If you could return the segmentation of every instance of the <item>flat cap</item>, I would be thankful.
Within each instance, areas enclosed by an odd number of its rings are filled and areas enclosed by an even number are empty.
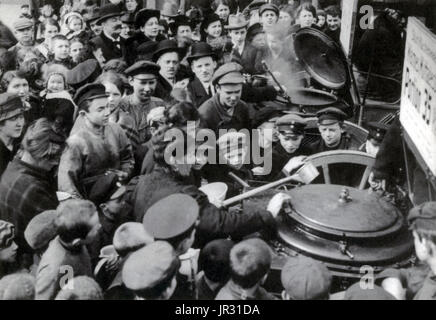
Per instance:
[[[77,89],[88,83],[91,83],[97,79],[101,72],[101,69],[99,65],[97,60],[93,59],[89,59],[85,61],[80,63],[72,69],[67,71],[66,77],[67,83]]]
[[[193,44],[192,44],[191,48],[190,53],[187,57],[187,60],[190,64],[193,60],[198,59],[204,57],[211,57],[216,60],[216,55],[213,50],[211,46],[208,43],[204,42],[197,42]]]
[[[125,74],[133,77],[138,75],[142,75],[144,79],[147,78],[154,78],[158,76],[160,70],[160,66],[152,62],[148,61],[138,61],[131,66],[125,70]],[[152,77],[149,76],[152,75]]]
[[[383,123],[375,122],[369,122],[368,125],[368,132],[369,130],[368,137],[374,139],[377,141],[381,142],[383,139],[386,133],[389,128],[389,126]]]
[[[281,271],[281,281],[284,288],[291,298],[293,300],[316,300],[329,298],[328,297],[332,281],[332,275],[325,265],[311,258],[299,255],[299,256],[289,258],[289,259]]]
[[[0,220],[0,248],[5,248],[9,247],[12,243],[15,236],[15,228],[13,224],[9,222],[2,220]]]
[[[288,114],[281,117],[276,121],[276,125],[279,132],[284,135],[300,135],[304,134],[304,130],[307,124],[305,120],[306,119],[304,119],[298,115],[294,114]]]
[[[318,123],[322,125],[329,125],[344,121],[347,117],[346,113],[335,107],[329,107],[321,110],[316,113],[316,114],[318,118]]]
[[[115,249],[120,256],[126,256],[128,253],[133,252],[153,242],[154,240],[152,236],[147,233],[142,223],[134,222],[127,222],[118,227],[114,235],[113,240],[113,245]]]
[[[199,207],[195,199],[185,194],[179,194],[171,195],[159,201],[149,208],[144,215],[143,222],[146,231],[156,239],[163,240],[170,239],[180,235],[192,228],[199,217]]]
[[[21,272],[7,275],[0,279],[0,300],[34,300],[35,294],[35,284],[36,280],[33,276],[27,273]]]
[[[279,8],[275,5],[274,4],[266,3],[261,6],[259,10],[259,15],[260,17],[263,13],[264,12],[270,10],[268,11],[273,11],[278,17],[280,12]]]
[[[97,206],[110,200],[115,200],[121,197],[125,192],[126,188],[118,183],[118,176],[114,173],[107,173],[99,178],[93,185],[89,193],[88,198],[91,201]]]
[[[345,293],[344,300],[396,300],[394,296],[393,296],[382,288],[382,287],[375,285],[372,289],[368,288],[362,289],[359,281],[347,289]]]
[[[60,290],[55,299],[56,300],[103,300],[103,294],[102,290],[97,282],[93,279],[87,276],[77,276],[72,279],[75,286],[64,286],[61,291]]]
[[[232,62],[223,65],[216,70],[213,76],[212,81],[214,85],[218,84],[222,85],[223,84],[240,84],[244,83],[244,78],[241,72],[242,72],[242,66],[239,64]]]
[[[85,101],[87,101],[99,98],[107,97],[106,90],[104,86],[104,85],[96,83],[90,83],[92,84],[87,84],[80,88],[76,93],[74,97],[74,100],[77,106],[81,109],[81,107]]]
[[[18,18],[13,24],[13,28],[16,30],[21,30],[33,27],[34,25],[33,21],[27,18],[23,18],[25,17],[21,18]]]
[[[27,242],[31,248],[37,251],[43,249],[48,245],[51,240],[55,238],[57,234],[57,230],[56,221],[57,214],[56,210],[47,210],[37,215],[30,221],[25,230],[24,235]]]
[[[157,45],[155,50],[153,54],[153,61],[157,61],[163,54],[170,52],[175,52],[179,54],[180,54],[180,49],[178,46],[177,42],[174,40],[161,40]]]
[[[160,12],[159,10],[149,9],[143,9],[139,11],[138,11],[135,16],[135,20],[134,24],[136,29],[143,27],[150,18],[155,17],[159,20],[160,18]]]
[[[432,235],[436,235],[436,202],[426,202],[412,208],[409,212],[408,218],[410,229],[424,232]]]
[[[125,286],[129,289],[135,291],[140,291],[154,288],[157,285],[172,278],[176,273],[180,265],[179,260],[174,250],[170,244],[164,241],[156,241],[134,252],[130,255],[128,257],[122,268],[122,279]]]
[[[24,111],[24,106],[21,99],[18,95],[10,93],[1,93],[0,96],[0,121],[6,120],[16,116],[23,113],[25,110]]]
[[[100,7],[99,13],[99,17],[95,20],[97,24],[100,24],[107,19],[112,18],[110,17],[122,16],[124,12],[120,11],[120,10],[119,6],[111,3],[110,3]]]

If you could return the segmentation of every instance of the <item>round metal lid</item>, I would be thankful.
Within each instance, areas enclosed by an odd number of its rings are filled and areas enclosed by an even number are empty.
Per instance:
[[[339,89],[345,86],[347,80],[348,68],[344,55],[339,46],[330,38],[322,32],[313,28],[301,28],[295,35],[294,41],[295,51],[298,58],[303,64],[307,72],[317,81],[322,85],[328,88],[335,90]]]
[[[289,95],[292,103],[297,105],[308,106],[317,106],[321,108],[334,104],[338,102],[338,98],[334,95],[320,90],[305,88],[295,88],[289,91]]]
[[[318,185],[314,184],[301,187],[288,191],[292,198],[292,210],[288,214],[289,217],[304,226],[319,232],[331,235],[362,238],[373,238],[394,233],[402,228],[403,224],[402,216],[394,206],[375,194],[370,194],[365,190],[359,190],[354,188],[335,185]]]

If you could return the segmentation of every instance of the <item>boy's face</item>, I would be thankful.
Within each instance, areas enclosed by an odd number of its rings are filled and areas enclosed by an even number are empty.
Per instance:
[[[242,84],[223,84],[225,85],[221,85],[217,86],[217,91],[219,95],[219,99],[221,104],[226,108],[231,108],[236,107],[240,100],[242,91]]]
[[[27,46],[32,44],[34,39],[34,28],[32,27],[31,27],[15,31],[15,35],[20,44]]]
[[[15,242],[12,242],[12,243],[9,247],[1,249],[0,250],[0,262],[8,263],[12,263],[15,262],[17,254],[17,251],[18,247]]]
[[[326,20],[324,16],[320,15],[322,16],[318,16],[318,20],[317,25],[319,27],[323,27],[325,24],[325,20]]]
[[[339,16],[334,17],[330,15],[327,15],[327,19],[326,20],[329,30],[334,31],[338,30],[340,28],[341,20]]]
[[[283,148],[287,153],[291,154],[297,151],[300,146],[302,141],[304,137],[304,135],[300,135],[294,134],[296,135],[285,135],[281,133],[279,133],[279,139],[281,144]]]
[[[85,112],[85,115],[88,120],[93,124],[97,126],[105,126],[108,124],[110,112],[110,108],[108,104],[108,99],[105,97],[101,97],[103,98],[99,98],[92,100],[89,106],[88,112]]]
[[[261,16],[261,21],[264,26],[271,26],[275,24],[278,20],[278,17],[274,11],[268,10],[264,12],[263,12]]]
[[[231,40],[234,45],[238,46],[242,45],[245,41],[247,32],[247,29],[245,28],[240,28],[242,29],[238,29],[230,30],[229,33]]]
[[[47,83],[47,89],[52,92],[60,92],[64,90],[65,88],[64,80],[62,76],[58,74],[55,74],[50,77]]]
[[[65,59],[69,56],[70,45],[69,47],[69,42],[65,40],[55,40],[53,43],[53,51],[55,59],[60,59],[58,60]]]
[[[140,101],[145,101],[147,100],[153,95],[157,85],[157,80],[155,76],[153,75],[136,75],[138,76],[131,77],[129,83],[133,88],[134,94],[138,99]]]
[[[335,146],[340,142],[343,130],[342,129],[339,123],[334,123],[336,124],[328,125],[319,125],[318,127],[321,134],[321,136],[327,146],[331,147]]]

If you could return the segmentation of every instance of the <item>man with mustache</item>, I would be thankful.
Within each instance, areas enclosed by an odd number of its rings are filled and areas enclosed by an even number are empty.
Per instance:
[[[115,4],[109,4],[102,7],[99,12],[100,17],[94,22],[97,24],[102,26],[102,33],[91,40],[91,44],[94,52],[100,49],[106,62],[112,59],[116,59],[125,58],[126,54],[126,50],[125,39],[120,36],[122,27],[121,17],[123,14]]]

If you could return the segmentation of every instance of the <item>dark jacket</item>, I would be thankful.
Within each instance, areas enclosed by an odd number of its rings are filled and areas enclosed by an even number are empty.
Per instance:
[[[58,201],[56,195],[57,186],[50,173],[40,168],[35,167],[16,158],[11,162],[2,176],[0,184],[0,219],[11,222],[16,227],[16,241],[21,252],[32,252],[24,238],[24,233],[25,229],[32,218],[43,211],[55,209],[58,205]]]
[[[164,78],[160,75],[159,74],[157,81],[157,85],[155,91],[154,96],[168,102],[169,101],[171,100],[171,93],[173,89],[173,86]]]
[[[137,50],[140,45],[147,42],[152,40],[146,36],[145,36],[143,32],[138,31],[125,41],[127,50],[125,58],[128,65],[132,65],[137,59],[138,55],[138,51]],[[161,41],[165,39],[165,37],[161,35],[158,35],[156,39],[157,42]]]
[[[137,177],[131,181],[127,188],[127,199],[133,207],[133,213],[136,221],[141,223],[147,210],[158,201],[172,194],[179,193],[187,194],[196,199],[200,207],[200,222],[196,230],[196,245],[200,248],[209,242],[215,239],[231,237],[235,239],[240,239],[245,236],[266,228],[270,231],[273,231],[275,227],[275,222],[271,214],[265,210],[260,209],[255,212],[245,212],[241,214],[230,213],[223,209],[219,209],[209,203],[206,195],[198,190],[195,186],[184,180],[179,179],[165,169],[158,167],[150,174]]]
[[[113,41],[106,37],[103,31],[100,35],[94,38],[90,41],[94,48],[101,48],[104,57],[106,62],[113,59],[124,59],[126,55],[126,41],[120,36],[120,50],[117,46]]]
[[[239,61],[243,68],[243,73],[256,74],[260,74],[264,72],[263,67],[261,63],[264,57],[264,51],[257,48],[252,45],[246,40],[242,53],[242,55],[235,49],[232,50],[231,54]]]

